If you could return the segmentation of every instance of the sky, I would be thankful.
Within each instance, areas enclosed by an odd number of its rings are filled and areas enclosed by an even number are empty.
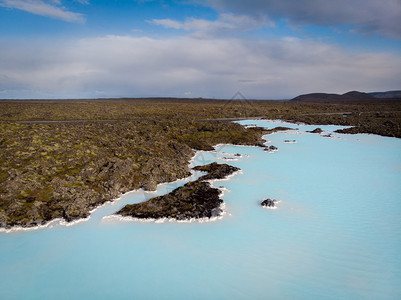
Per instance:
[[[395,90],[401,90],[401,0],[166,0],[0,0],[0,99],[51,98],[157,97],[196,97],[229,99],[239,91],[248,99],[290,99],[300,94],[315,92],[342,93],[354,90],[369,92]]]

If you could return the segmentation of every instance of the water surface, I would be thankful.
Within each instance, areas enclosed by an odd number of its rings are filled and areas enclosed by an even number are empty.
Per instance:
[[[296,129],[266,136],[270,143],[280,148],[278,152],[268,153],[257,147],[219,145],[216,152],[198,152],[191,164],[198,165],[214,161],[227,163],[241,168],[244,172],[224,181],[214,182],[215,187],[223,186],[230,190],[223,195],[228,214],[223,219],[205,223],[178,223],[174,222],[154,223],[127,222],[106,218],[127,203],[135,203],[170,191],[186,181],[160,185],[157,192],[134,191],[125,195],[115,203],[96,210],[88,221],[70,227],[60,226],[24,232],[0,233],[0,299],[7,299],[156,299],[250,299],[289,299],[347,299],[351,298],[390,299],[401,298],[401,146],[401,139],[389,138],[372,135],[349,135],[333,134],[331,138],[323,136],[340,127],[320,126],[325,132],[321,135],[304,132],[318,127],[292,124],[283,124]],[[277,210],[261,209],[260,202],[267,197],[280,200]],[[277,122],[252,120],[238,122],[272,128],[281,124]],[[225,161],[224,158],[234,158],[235,153],[243,154],[242,158]],[[297,140],[286,144],[284,140]]]

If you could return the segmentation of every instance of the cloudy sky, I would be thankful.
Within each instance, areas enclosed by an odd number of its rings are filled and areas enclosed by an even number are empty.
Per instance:
[[[288,99],[303,93],[316,92],[344,93],[351,90],[370,92],[401,89],[401,0],[170,0],[0,0],[0,98],[77,98],[167,96],[231,98],[238,90],[248,98],[267,99]]]

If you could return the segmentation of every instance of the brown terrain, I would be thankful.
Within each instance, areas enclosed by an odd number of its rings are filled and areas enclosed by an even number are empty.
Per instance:
[[[263,146],[262,135],[269,132],[261,128],[246,128],[230,121],[243,118],[256,118],[279,119],[310,124],[335,124],[353,126],[344,133],[371,133],[401,138],[401,101],[396,99],[378,99],[352,92],[339,101],[330,97],[306,96],[290,101],[232,100],[159,98],[137,99],[27,100],[0,100],[0,227],[41,225],[56,218],[62,218],[69,221],[87,217],[92,209],[130,190],[141,188],[153,191],[158,183],[172,181],[189,175],[188,163],[195,150],[211,150],[216,143],[227,143]]]

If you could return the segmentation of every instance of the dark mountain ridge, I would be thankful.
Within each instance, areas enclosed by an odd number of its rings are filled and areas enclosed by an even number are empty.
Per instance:
[[[374,101],[376,98],[371,95],[370,94],[356,91],[351,91],[341,95],[340,94],[318,93],[304,94],[296,97],[292,99],[292,101],[315,102],[334,102],[357,101]]]

